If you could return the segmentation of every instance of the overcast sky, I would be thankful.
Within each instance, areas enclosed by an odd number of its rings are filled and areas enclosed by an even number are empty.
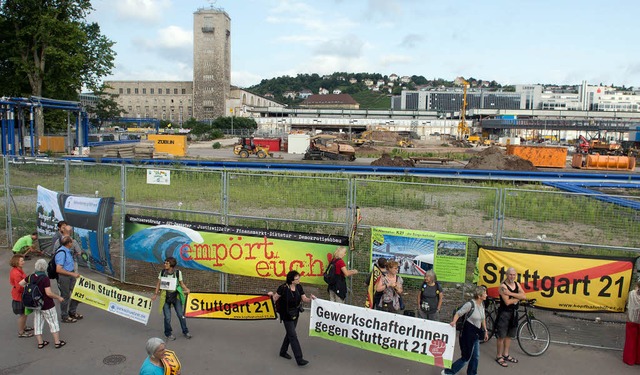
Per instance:
[[[578,84],[585,79],[591,84],[610,84],[640,87],[640,50],[638,46],[640,1],[624,0],[338,0],[92,0],[95,10],[88,19],[99,23],[103,34],[115,42],[116,66],[108,80],[192,80],[193,50],[193,13],[198,9],[213,6],[224,9],[231,17],[231,84],[246,88],[268,78],[303,73],[329,74],[338,71],[422,76],[452,80],[458,76],[497,81],[502,84],[537,83]]]

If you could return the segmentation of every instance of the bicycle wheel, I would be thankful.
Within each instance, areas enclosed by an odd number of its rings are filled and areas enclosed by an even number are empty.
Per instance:
[[[550,336],[548,328],[544,323],[534,318],[529,320],[525,319],[518,327],[517,336],[518,343],[523,352],[531,356],[540,356],[548,349],[550,342]]]

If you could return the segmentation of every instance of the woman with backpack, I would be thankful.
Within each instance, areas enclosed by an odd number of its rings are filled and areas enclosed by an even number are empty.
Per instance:
[[[401,295],[403,292],[403,279],[398,274],[399,266],[398,262],[391,260],[386,263],[387,272],[384,276],[380,277],[376,285],[376,291],[382,293],[379,304],[379,310],[396,313],[402,311],[401,302]]]
[[[346,278],[358,273],[356,269],[349,270],[343,258],[345,257],[347,250],[345,246],[340,246],[334,251],[332,260],[331,261],[334,265],[334,273],[333,282],[329,283],[327,288],[329,295],[329,301],[335,302],[344,303],[347,295],[347,287]]]
[[[487,295],[485,286],[479,286],[474,289],[473,299],[467,302],[455,313],[450,325],[455,328],[459,319],[466,319],[463,326],[460,336],[459,341],[461,352],[461,357],[453,363],[451,369],[447,370],[442,370],[441,375],[450,375],[458,373],[468,362],[467,375],[476,375],[479,362],[479,348],[480,338],[484,341],[488,340],[488,333],[486,327],[486,319],[484,305]]]
[[[21,281],[20,284],[23,288],[35,278],[37,286],[41,293],[44,303],[41,309],[33,309],[34,317],[35,334],[38,344],[38,349],[42,349],[50,343],[42,338],[42,334],[44,325],[44,321],[46,321],[53,336],[55,348],[58,349],[66,345],[66,342],[59,339],[59,333],[60,329],[54,299],[60,302],[65,301],[62,297],[52,292],[51,287],[50,280],[46,274],[47,262],[45,259],[38,259],[35,264],[35,273],[30,275]]]
[[[311,300],[316,298],[312,293],[309,299],[305,294],[300,282],[300,275],[297,271],[293,270],[286,275],[286,282],[279,287],[275,294],[269,291],[268,295],[272,296],[278,313],[285,328],[286,333],[278,355],[286,359],[292,359],[287,352],[290,345],[298,366],[305,366],[309,362],[303,358],[303,354],[297,337],[296,328],[299,316],[301,306],[301,302],[309,303]]]
[[[442,289],[436,278],[435,272],[432,269],[425,272],[420,294],[418,296],[418,317],[429,320],[439,321],[439,314],[443,301],[443,296]]]
[[[17,323],[18,325],[18,337],[23,338],[32,337],[34,333],[30,332],[34,329],[26,326],[27,317],[25,314],[25,309],[22,300],[22,295],[24,287],[20,285],[20,281],[25,279],[27,274],[23,271],[24,261],[25,263],[24,255],[20,254],[14,254],[10,261],[11,269],[9,277],[10,284],[12,287],[11,293],[12,299],[12,310],[18,317]]]

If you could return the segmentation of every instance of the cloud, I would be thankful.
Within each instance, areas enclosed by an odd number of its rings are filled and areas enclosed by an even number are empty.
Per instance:
[[[110,0],[109,3],[116,11],[118,18],[123,19],[132,20],[149,24],[154,24],[161,21],[166,10],[170,9],[171,1],[169,0]]]
[[[379,62],[383,67],[395,67],[397,65],[413,63],[413,58],[410,56],[394,54],[395,55],[384,55],[380,57]]]
[[[399,46],[403,48],[414,48],[418,46],[425,41],[425,39],[422,35],[416,34],[408,34],[401,41]]]
[[[263,78],[261,75],[250,72],[244,71],[231,71],[231,84],[239,87],[244,88],[252,86],[259,83]]]
[[[348,35],[341,38],[328,40],[318,45],[313,51],[315,55],[329,56],[333,56],[341,58],[357,58],[361,56],[363,48],[365,44],[361,39],[354,35]]]
[[[158,30],[156,35],[153,39],[145,38],[137,38],[132,41],[135,46],[141,50],[153,53],[166,59],[192,65],[193,53],[193,36],[192,32],[176,26],[171,26]]]

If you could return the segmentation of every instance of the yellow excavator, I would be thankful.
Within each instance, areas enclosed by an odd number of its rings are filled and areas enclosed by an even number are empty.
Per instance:
[[[460,120],[458,126],[458,139],[463,139],[467,137],[470,133],[470,129],[467,125],[466,121],[467,99],[467,91],[470,85],[467,81],[463,79],[462,81],[463,89],[463,97],[462,104],[460,112]]]

